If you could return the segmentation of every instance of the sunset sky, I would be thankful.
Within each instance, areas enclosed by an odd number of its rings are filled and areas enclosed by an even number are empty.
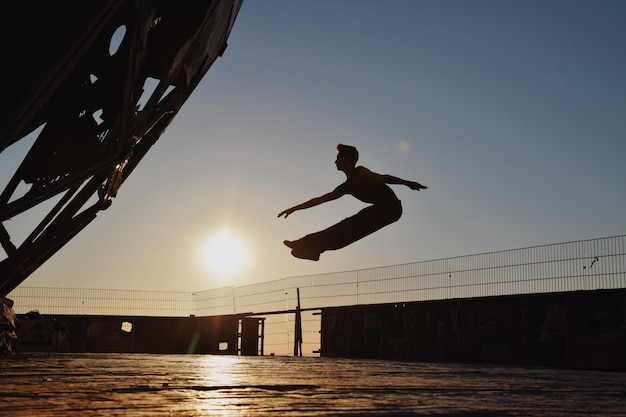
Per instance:
[[[219,58],[162,137],[120,189],[113,205],[21,285],[34,286],[190,291],[263,282],[293,276],[351,270],[626,233],[626,1],[458,1],[330,1],[248,0],[243,3],[223,57]],[[356,146],[361,154],[359,165],[429,186],[420,192],[392,185],[405,210],[398,222],[340,251],[325,252],[318,263],[294,258],[282,243],[322,229],[358,211],[365,205],[350,196],[278,219],[279,211],[330,191],[346,179],[334,166],[337,142]],[[245,246],[247,256],[236,249],[212,259],[206,254],[207,239],[224,232]],[[216,267],[223,259],[241,266],[237,272]],[[1,186],[11,176],[0,157]],[[23,219],[16,218],[6,228],[16,228]]]

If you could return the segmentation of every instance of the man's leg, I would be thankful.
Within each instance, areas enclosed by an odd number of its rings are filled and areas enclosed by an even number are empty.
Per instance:
[[[295,241],[284,241],[285,245],[292,248],[292,255],[296,257],[305,259],[318,260],[321,253],[327,250],[336,250],[344,247],[396,221],[401,217],[402,209],[400,202],[398,200],[397,204],[381,205],[373,205],[365,208],[356,214],[322,231],[307,235],[300,239]]]

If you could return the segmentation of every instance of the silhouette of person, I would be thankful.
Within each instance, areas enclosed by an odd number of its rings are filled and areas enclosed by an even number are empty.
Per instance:
[[[338,170],[343,171],[347,177],[346,181],[328,193],[282,211],[278,215],[286,218],[295,211],[310,208],[329,201],[335,200],[344,195],[349,194],[362,201],[371,204],[354,215],[324,230],[304,236],[300,239],[292,241],[286,240],[282,243],[292,249],[291,253],[294,257],[317,261],[322,253],[327,250],[336,250],[344,247],[396,221],[401,217],[402,209],[401,203],[392,190],[387,184],[401,184],[417,191],[428,188],[417,182],[405,180],[391,175],[375,173],[362,166],[356,166],[359,154],[355,147],[338,143],[335,164]]]

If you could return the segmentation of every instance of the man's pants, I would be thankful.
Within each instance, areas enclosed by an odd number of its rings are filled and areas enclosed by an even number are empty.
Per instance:
[[[321,231],[307,235],[300,239],[294,242],[294,247],[299,251],[303,251],[320,254],[327,250],[336,250],[344,247],[398,220],[402,214],[402,209],[401,202],[398,200],[392,203],[376,204],[366,207],[353,216],[349,217],[330,227]]]

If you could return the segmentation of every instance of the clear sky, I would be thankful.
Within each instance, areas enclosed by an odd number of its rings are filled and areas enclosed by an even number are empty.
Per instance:
[[[239,13],[225,55],[217,61],[162,137],[121,188],[112,206],[22,284],[39,286],[191,291],[261,282],[293,276],[358,269],[626,233],[626,3],[622,1],[451,1],[334,1],[247,0]],[[359,163],[375,171],[421,182],[430,188],[419,192],[400,186],[392,186],[405,207],[401,220],[342,250],[324,253],[319,262],[295,259],[281,242],[322,229],[358,211],[364,204],[349,196],[278,220],[277,212],[333,189],[346,178],[334,165],[336,143],[354,144],[362,154]],[[215,272],[204,267],[198,254],[203,241],[225,228],[245,242],[249,253],[246,261],[237,253],[233,262],[244,264],[238,273]],[[22,221],[19,217],[5,224],[10,231]]]

